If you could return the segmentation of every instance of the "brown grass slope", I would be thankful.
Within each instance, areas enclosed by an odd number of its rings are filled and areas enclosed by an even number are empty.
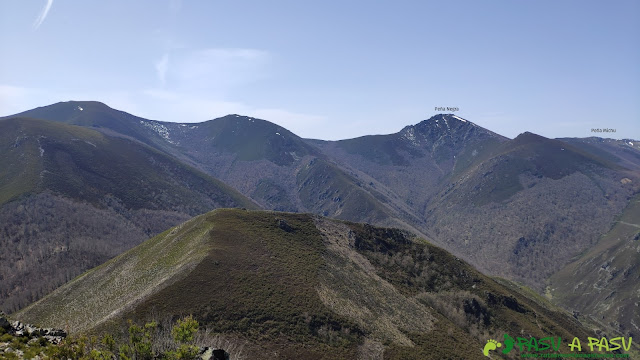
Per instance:
[[[216,210],[191,220],[158,236],[90,271],[13,316],[21,320],[46,325],[68,326],[71,332],[104,331],[118,328],[127,318],[138,322],[192,314],[204,325],[215,332],[247,342],[246,351],[251,358],[272,356],[294,359],[340,359],[371,358],[402,359],[481,359],[483,346],[489,338],[501,338],[504,333],[526,337],[560,336],[564,339],[590,336],[589,331],[574,319],[538,300],[534,301],[499,284],[447,252],[403,231],[327,219],[313,215],[235,210]]]

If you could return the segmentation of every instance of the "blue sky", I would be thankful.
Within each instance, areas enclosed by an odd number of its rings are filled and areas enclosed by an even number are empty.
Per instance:
[[[348,1],[263,1],[196,1],[164,0],[144,1],[0,0],[0,115],[7,115],[60,101],[93,99],[139,116],[163,121],[200,122],[234,112],[273,121],[304,137],[335,139],[394,132],[436,114],[435,106],[459,107],[457,115],[511,138],[527,130],[549,137],[592,136],[591,128],[615,128],[607,137],[640,139],[640,1]]]

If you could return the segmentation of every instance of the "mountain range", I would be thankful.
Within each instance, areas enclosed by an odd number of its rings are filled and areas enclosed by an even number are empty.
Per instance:
[[[36,300],[68,280],[155,235],[194,216],[216,208],[231,207],[306,213],[342,220],[403,229],[452,253],[487,275],[509,279],[548,296],[592,324],[629,335],[640,335],[640,315],[631,295],[640,293],[638,278],[638,252],[634,252],[640,221],[634,200],[640,185],[640,141],[593,138],[549,139],[529,132],[509,139],[453,114],[439,114],[389,135],[374,135],[338,141],[304,139],[269,121],[233,114],[201,123],[171,123],[140,118],[96,102],[69,102],[50,105],[0,119],[0,212],[1,224],[0,301],[6,311],[15,311]],[[599,295],[588,301],[577,301],[578,294],[594,287]]]

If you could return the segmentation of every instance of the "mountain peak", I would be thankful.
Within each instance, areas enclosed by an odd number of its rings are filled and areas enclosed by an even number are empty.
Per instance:
[[[429,122],[430,121],[441,121],[439,120],[446,121],[453,121],[468,122],[469,124],[476,125],[471,122],[461,117],[455,115],[451,113],[447,114],[441,113],[442,114],[437,114],[428,119],[423,121]]]
[[[477,137],[495,137],[504,139],[504,137],[479,126],[468,120],[453,114],[436,114],[430,118],[422,121],[417,124],[408,126],[400,131],[400,135],[416,146],[419,143],[430,143],[444,139],[454,143]]]
[[[73,123],[72,119],[76,119],[81,116],[87,116],[88,113],[103,112],[116,111],[103,103],[96,101],[67,101],[65,102],[60,102],[49,105],[36,108],[13,115],[7,116],[23,116],[69,123]]]
[[[520,134],[514,139],[514,143],[517,144],[538,143],[545,142],[543,141],[547,141],[551,140],[545,137],[528,131],[525,132]]]
[[[453,114],[436,114],[430,118],[422,121],[415,125],[406,127],[408,128],[412,127],[424,131],[428,129],[437,130],[435,131],[449,133],[456,130],[456,129],[463,128],[467,129],[471,127],[480,127],[472,122],[460,117]]]
[[[246,115],[238,114],[229,114],[217,119],[233,119],[252,120],[258,120],[267,121],[265,120],[264,120],[252,117]]]
[[[83,106],[81,105],[88,106],[96,106],[98,107],[111,108],[103,102],[91,100],[87,101],[81,100],[68,100],[70,101],[63,102],[59,102],[52,105],[53,106],[57,105],[60,106],[65,104],[70,105],[76,105]]]

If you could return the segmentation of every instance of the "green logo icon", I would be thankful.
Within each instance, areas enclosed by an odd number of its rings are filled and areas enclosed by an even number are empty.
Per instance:
[[[508,354],[513,348],[516,343],[515,339],[511,337],[507,334],[504,334],[504,339],[505,347],[502,351],[503,354]]]
[[[490,352],[495,350],[498,348],[502,347],[502,343],[498,342],[493,339],[489,339],[485,345],[483,349],[483,354],[488,357]],[[504,341],[505,347],[502,351],[503,354],[508,354],[513,348],[515,344],[515,339],[511,337],[507,334],[504,334]]]
[[[484,347],[483,352],[484,355],[488,357],[489,356],[489,352],[497,349],[497,348],[502,346],[502,344],[493,339],[489,339]]]

